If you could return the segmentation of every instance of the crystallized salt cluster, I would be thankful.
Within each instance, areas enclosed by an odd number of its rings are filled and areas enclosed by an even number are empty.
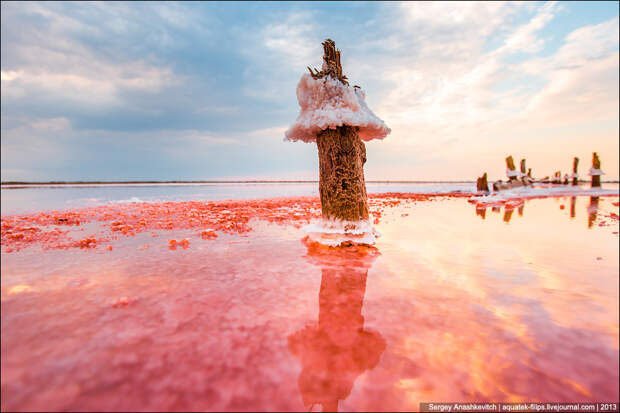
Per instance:
[[[347,86],[338,80],[329,76],[319,79],[314,79],[308,74],[304,74],[298,84],[296,92],[301,111],[295,122],[285,134],[287,140],[294,141],[315,142],[317,134],[322,130],[329,128],[335,129],[336,127],[346,125],[359,127],[359,135],[362,140],[367,141],[374,139],[384,139],[391,131],[381,119],[376,116],[368,107],[365,102],[365,93],[358,87]]]

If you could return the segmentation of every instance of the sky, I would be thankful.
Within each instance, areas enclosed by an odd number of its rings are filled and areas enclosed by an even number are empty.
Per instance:
[[[580,157],[580,175],[587,178],[593,151],[598,151],[606,179],[619,179],[619,35],[618,2],[276,2],[106,3],[1,2],[1,180],[125,180],[318,179],[318,157],[315,143],[284,142],[284,133],[300,113],[295,89],[307,66],[321,68],[323,40],[331,37],[341,51],[343,70],[351,82],[364,88],[367,105],[393,130],[384,140],[367,142],[366,180],[472,180],[487,171],[490,180],[505,179],[505,157],[524,158],[536,178],[571,169],[574,155]]]

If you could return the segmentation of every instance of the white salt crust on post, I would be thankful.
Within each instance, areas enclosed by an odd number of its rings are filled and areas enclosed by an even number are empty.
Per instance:
[[[293,141],[316,142],[316,137],[319,132],[325,129],[335,129],[340,126],[347,125],[359,128],[359,136],[361,140],[366,141],[385,138],[390,132],[390,128],[367,107],[365,100],[365,93],[358,87],[351,87],[329,76],[319,79],[314,79],[308,74],[304,74],[299,81],[296,92],[301,111],[294,123],[285,133],[285,140]]]
[[[511,178],[512,177],[522,177],[527,175],[522,173],[522,172],[516,170],[511,170],[507,168],[506,171],[506,173],[507,177]]]

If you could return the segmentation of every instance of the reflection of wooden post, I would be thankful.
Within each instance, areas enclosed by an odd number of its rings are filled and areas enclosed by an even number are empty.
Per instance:
[[[503,219],[504,222],[509,223],[513,212],[515,210],[512,208],[505,208]]]
[[[477,179],[477,191],[482,191],[489,192],[489,189],[487,179],[487,173],[485,172],[482,177],[478,178]]]
[[[599,197],[590,197],[590,203],[588,207],[588,228],[591,228],[596,220],[597,216],[599,201]]]
[[[600,170],[601,168],[600,160],[596,152],[594,152],[593,155],[592,165],[592,169],[596,170]],[[600,175],[598,174],[592,174],[591,181],[591,186],[592,188],[601,186],[600,179]]]
[[[578,185],[578,178],[577,174],[579,159],[578,157],[574,157],[573,166],[573,174],[572,185]]]
[[[519,216],[523,216],[524,206],[524,204],[521,204],[518,208],[518,212]]]
[[[484,221],[486,214],[486,207],[480,207],[476,206],[476,215],[481,217]]]
[[[576,202],[576,198],[574,195],[572,198],[571,196],[570,211],[570,217],[573,218],[575,217],[575,210]]]
[[[318,323],[312,323],[288,337],[289,351],[302,362],[302,370],[299,375],[298,384],[304,405],[311,408],[315,404],[322,404],[322,411],[337,411],[339,402],[348,397],[358,376],[376,366],[386,347],[385,339],[377,332],[364,328],[364,319],[362,312],[368,272],[374,260],[379,254],[377,248],[360,246],[338,247],[326,247],[306,239],[309,261],[321,267],[321,282],[318,300],[319,304]]]

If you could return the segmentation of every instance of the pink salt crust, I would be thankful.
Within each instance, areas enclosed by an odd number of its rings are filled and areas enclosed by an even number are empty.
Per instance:
[[[339,81],[330,77],[315,80],[308,74],[304,74],[299,82],[296,92],[301,111],[295,122],[285,134],[287,140],[294,141],[315,142],[317,133],[328,128],[334,129],[340,126],[346,125],[358,127],[360,138],[365,141],[384,138],[391,132],[387,125],[369,109],[365,102],[365,94],[361,89],[345,85]]]
[[[42,249],[68,249],[72,248],[89,249],[106,244],[122,236],[129,237],[146,231],[169,230],[194,230],[196,236],[206,240],[217,238],[219,233],[230,234],[244,234],[253,230],[252,219],[283,225],[293,225],[298,228],[322,216],[319,197],[292,197],[255,200],[201,201],[115,204],[64,211],[52,211],[23,215],[2,216],[1,221],[1,243],[3,252],[14,252],[29,246],[39,245]],[[396,207],[404,202],[430,201],[447,198],[469,198],[477,194],[462,192],[420,194],[422,193],[391,193],[369,194],[370,213],[374,224],[379,223],[386,208]],[[76,240],[69,234],[78,227],[91,223],[99,223],[104,230]],[[478,207],[499,206],[504,205],[508,208],[514,208],[523,203],[524,197],[484,203],[471,199],[467,199]],[[160,242],[168,244],[170,249],[190,248],[190,240],[167,239]],[[607,218],[618,221],[618,215],[611,212]],[[532,198],[544,198],[549,196],[537,196]],[[109,245],[108,250],[114,249]]]

